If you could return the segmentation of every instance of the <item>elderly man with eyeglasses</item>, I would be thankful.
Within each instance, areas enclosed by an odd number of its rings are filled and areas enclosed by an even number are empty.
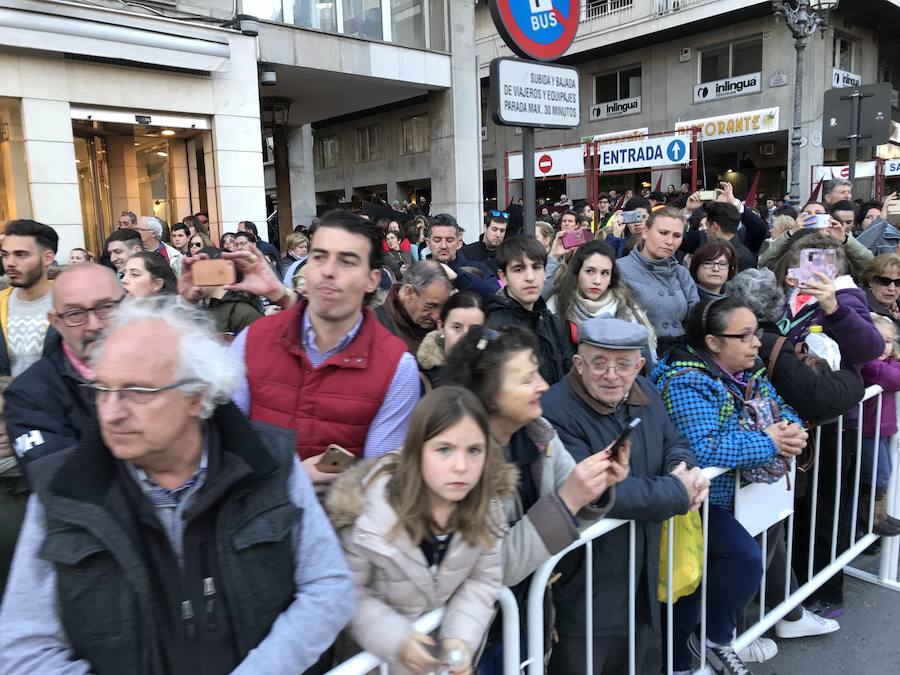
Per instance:
[[[660,628],[659,604],[656,599],[662,522],[672,516],[700,508],[709,488],[686,438],[675,428],[654,385],[639,374],[645,363],[640,351],[646,347],[649,335],[643,326],[613,318],[592,318],[578,325],[579,346],[569,375],[549,389],[541,400],[544,417],[552,424],[577,463],[609,446],[637,417],[642,421],[630,436],[630,475],[616,487],[616,500],[607,516],[636,521],[635,563],[637,584],[636,672],[642,672],[641,663],[653,629]],[[617,675],[628,671],[628,604],[629,528],[623,526],[595,540],[593,559],[593,607],[594,673]],[[568,556],[557,569],[563,576],[554,586],[559,642],[554,648],[549,670],[552,675],[590,672],[585,663],[585,587],[583,557]]]
[[[353,585],[336,537],[295,454],[293,432],[247,421],[230,399],[243,376],[243,364],[232,357],[194,310],[136,301],[122,307],[92,357],[97,419],[78,444],[43,460],[48,466],[30,498],[0,616],[0,650],[5,674],[126,673],[133,675],[211,675],[305,672],[330,645],[353,612]],[[156,343],[169,345],[169,349],[147,348]]]

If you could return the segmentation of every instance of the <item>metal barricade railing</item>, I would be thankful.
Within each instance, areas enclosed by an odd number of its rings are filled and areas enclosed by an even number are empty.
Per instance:
[[[900,591],[897,575],[900,538],[887,539],[882,546],[880,572],[876,575],[846,567],[878,538],[872,531],[875,505],[875,479],[877,471],[880,422],[881,386],[871,386],[858,406],[855,460],[851,501],[850,545],[839,551],[839,530],[842,514],[842,496],[848,496],[842,481],[844,415],[836,419],[836,483],[834,495],[822,495],[832,505],[831,560],[819,570],[815,571],[815,533],[820,468],[818,457],[813,467],[808,580],[791,593],[791,575],[793,556],[794,512],[786,518],[786,565],[784,600],[767,611],[765,602],[766,577],[764,571],[759,589],[759,619],[735,638],[732,646],[737,652],[747,647],[803,602],[838,572],[846,568],[848,574]],[[622,526],[629,526],[628,613],[627,621],[629,660],[629,675],[636,675],[636,638],[635,521],[605,519],[584,530],[578,540],[551,558],[534,573],[529,591],[527,625],[528,659],[525,663],[528,675],[544,675],[544,613],[543,597],[547,584],[560,560],[574,550],[585,547],[584,572],[586,576],[585,636],[593,636],[593,559],[591,542]],[[856,524],[861,487],[863,403],[873,399],[877,404],[875,445],[867,507],[867,530],[857,539]],[[709,499],[702,506],[704,564],[701,579],[700,648],[700,669],[705,669],[706,639],[706,609]],[[666,603],[666,652],[663,656],[667,674],[673,672],[672,601]],[[893,470],[887,504],[893,505],[892,513],[900,513],[900,472]],[[672,599],[673,519],[668,522],[668,598]],[[593,670],[593,639],[585,639],[587,673]],[[702,470],[709,481],[732,470],[716,467]],[[896,434],[891,440],[895,470],[900,459]],[[761,533],[762,558],[765,563],[768,529]],[[816,447],[821,448],[822,426],[816,428]]]
[[[520,669],[520,627],[518,603],[510,589],[504,587],[498,600],[503,623],[502,641],[504,646],[503,653],[503,675],[516,675]],[[387,675],[390,671],[388,664],[368,652],[361,652],[328,671],[325,675],[364,675],[377,668],[382,675]],[[438,608],[421,616],[412,623],[412,630],[429,635],[439,628],[444,614],[444,608]]]
[[[853,568],[848,564],[880,537],[873,533],[882,390],[880,386],[870,386],[858,407],[849,546],[840,551],[838,542],[843,496],[848,496],[842,485],[844,416],[836,418],[836,479],[835,494],[822,496],[832,500],[832,524],[830,561],[819,570],[815,570],[815,532],[819,499],[820,469],[819,456],[813,466],[810,487],[812,491],[810,538],[808,548],[807,581],[791,592],[791,575],[793,556],[794,512],[786,517],[786,571],[784,583],[784,598],[778,605],[767,610],[765,596],[767,579],[764,568],[759,590],[759,619],[736,637],[732,645],[736,652],[746,648],[802,603],[839,571],[893,590],[899,590],[900,537],[884,539],[878,575]],[[526,622],[527,659],[520,661],[519,607],[511,591],[504,588],[499,600],[503,621],[503,674],[543,675],[545,671],[544,593],[558,563],[570,553],[584,546],[585,600],[585,635],[593,636],[593,541],[623,526],[628,526],[628,675],[636,675],[636,576],[635,569],[636,523],[631,521],[606,518],[586,528],[577,541],[553,556],[533,573],[529,590]],[[866,515],[866,531],[857,538],[857,520],[862,478],[862,429],[864,402],[875,399],[877,407],[874,449]],[[666,674],[673,673],[673,616],[672,589],[674,549],[674,519],[666,522],[668,550],[666,621],[666,652],[663,656]],[[707,575],[709,499],[702,506],[704,564],[701,579],[700,644],[700,673],[706,667]],[[361,653],[331,670],[327,675],[362,675],[376,668],[387,674],[387,666],[371,654]],[[887,500],[891,514],[900,514],[900,444],[896,433],[891,439],[893,466]],[[412,624],[415,631],[430,633],[440,625],[444,610],[438,609],[419,618]],[[702,473],[710,481],[732,470],[719,467],[708,467]],[[593,639],[585,639],[587,673],[593,670]],[[768,529],[760,534],[762,558],[765,566]],[[823,428],[816,428],[816,448],[821,448]],[[895,397],[900,412],[899,392]]]

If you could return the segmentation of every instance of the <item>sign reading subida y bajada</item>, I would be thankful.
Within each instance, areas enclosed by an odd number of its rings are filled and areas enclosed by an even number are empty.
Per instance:
[[[490,0],[490,9],[494,23],[504,41],[514,53],[523,58],[542,61],[553,61],[562,55],[571,44],[577,31],[580,9],[580,0]]]

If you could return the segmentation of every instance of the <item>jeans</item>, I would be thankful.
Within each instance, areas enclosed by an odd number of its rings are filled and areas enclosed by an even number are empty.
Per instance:
[[[880,437],[877,450],[878,463],[876,477],[876,492],[886,492],[889,484],[892,467],[890,452],[890,437]],[[875,438],[862,438],[861,482],[868,485],[871,481],[872,469],[875,452]]]
[[[762,577],[763,565],[760,547],[728,510],[710,504],[707,543],[707,638],[719,644],[730,644],[737,622],[744,608],[756,593]],[[673,606],[673,650],[675,670],[691,670],[692,655],[687,645],[688,637],[699,628],[703,585],[692,594],[681,599]],[[664,606],[661,614],[665,623],[666,615]]]

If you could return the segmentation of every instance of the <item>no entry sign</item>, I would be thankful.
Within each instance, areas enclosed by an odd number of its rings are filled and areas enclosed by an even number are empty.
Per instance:
[[[552,61],[564,54],[572,42],[577,31],[580,9],[580,0],[490,0],[490,7],[493,20],[502,38],[512,51],[522,58],[543,61]]]
[[[538,163],[538,168],[542,174],[547,174],[551,171],[553,166],[553,160],[549,155],[545,154],[539,158]]]

